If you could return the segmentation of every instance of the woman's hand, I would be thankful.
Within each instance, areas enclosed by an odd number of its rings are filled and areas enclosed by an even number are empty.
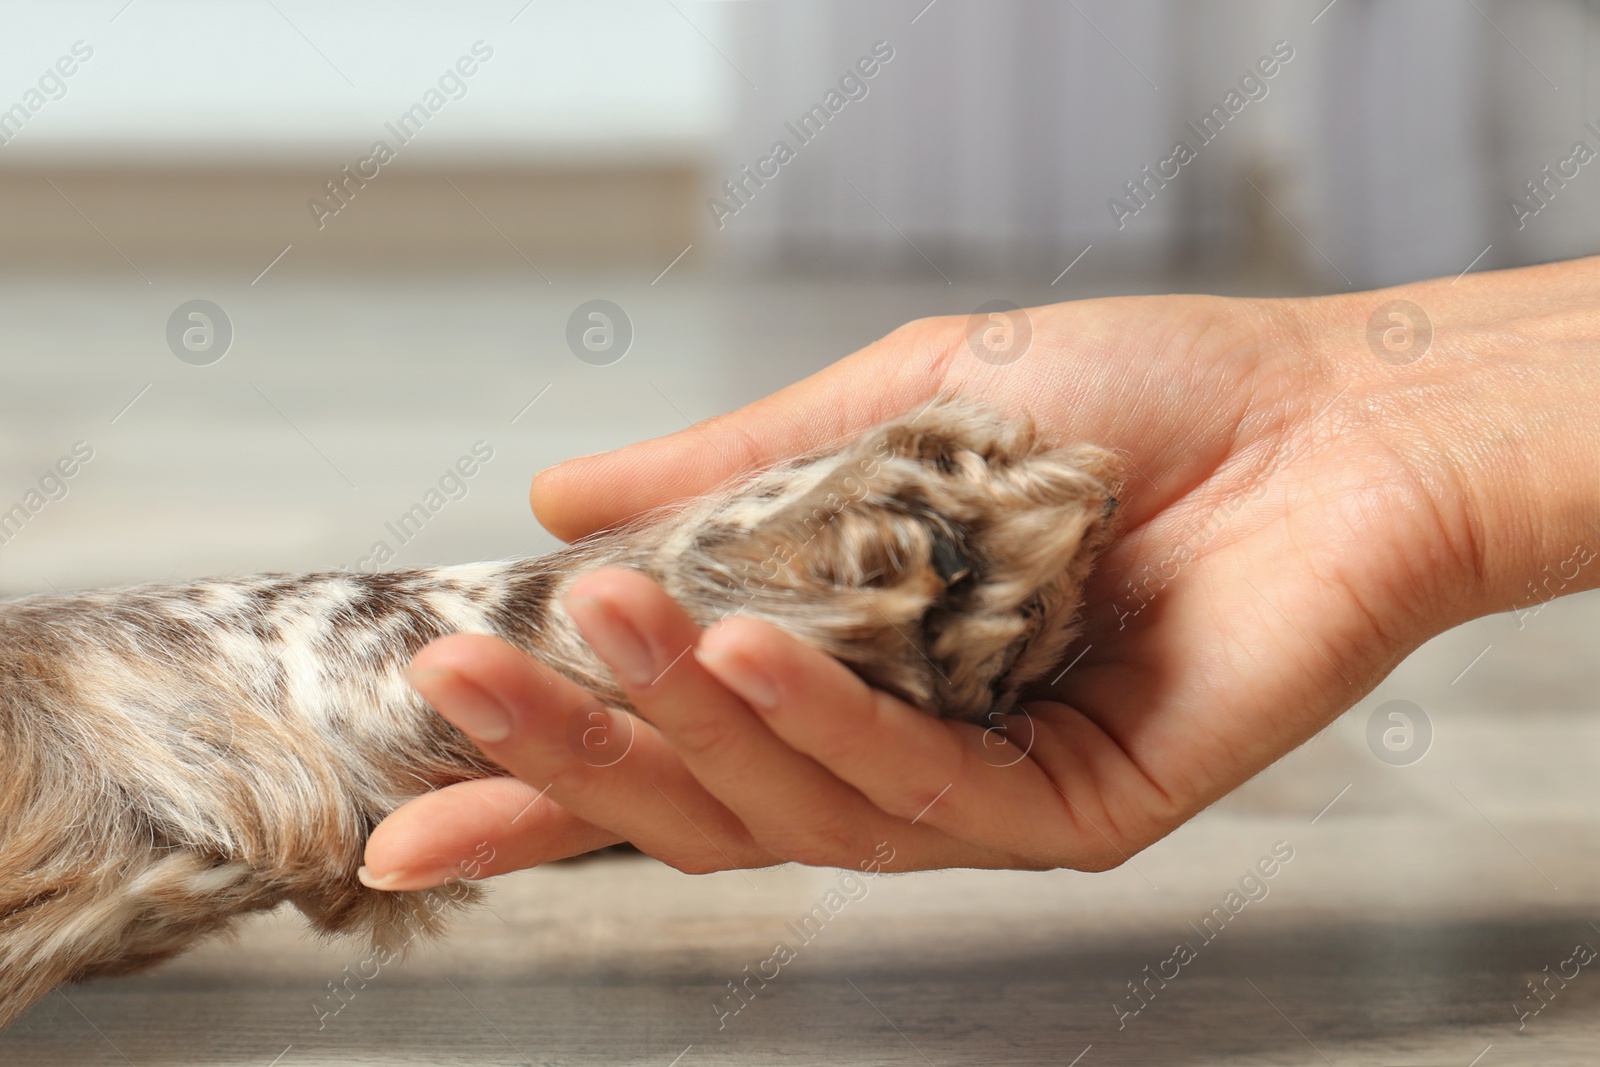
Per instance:
[[[1084,301],[1029,310],[1032,347],[1005,366],[975,357],[965,317],[919,321],[774,396],[666,438],[557,466],[534,481],[533,508],[548,528],[569,539],[712,486],[740,471],[822,446],[954,391],[1033,415],[1051,437],[1115,446],[1128,459],[1120,539],[1106,552],[1087,590],[1086,629],[1055,684],[999,729],[935,720],[865,686],[841,665],[757,621],[733,617],[703,633],[658,588],[637,573],[600,571],[572,587],[567,609],[622,682],[641,717],[602,713],[588,696],[492,638],[456,636],[432,644],[413,665],[418,690],[515,777],[463,783],[411,801],[376,830],[367,851],[369,885],[400,890],[439,883],[485,840],[496,848],[495,874],[624,840],[676,867],[696,872],[788,862],[903,870],[943,866],[1107,868],[1126,860],[1297,745],[1356,702],[1422,641],[1460,621],[1549,597],[1531,584],[1600,533],[1594,499],[1596,342],[1600,320],[1600,263],[1580,262],[1303,302],[1171,297]],[[1431,319],[1432,342],[1418,359],[1425,334],[1375,312],[1403,298]],[[1591,569],[1564,578],[1560,593],[1598,585]]]

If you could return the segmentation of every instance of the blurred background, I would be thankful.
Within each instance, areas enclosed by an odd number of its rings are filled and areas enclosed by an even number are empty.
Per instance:
[[[918,315],[968,311],[991,298],[1029,304],[1100,294],[1171,290],[1283,294],[1350,289],[1585,254],[1600,193],[1576,147],[1600,151],[1589,71],[1600,12],[1579,0],[875,0],[871,1],[512,0],[454,5],[140,0],[57,5],[9,3],[0,84],[0,323],[13,390],[0,400],[0,472],[21,491],[75,439],[94,440],[92,471],[0,552],[0,589],[240,568],[346,565],[372,548],[371,528],[405,508],[456,455],[481,438],[498,450],[483,480],[398,560],[413,563],[549,547],[519,503],[529,472],[560,458],[679,428],[791,382]],[[595,299],[622,316],[608,350],[573,356]],[[191,300],[207,300],[226,320],[189,335]]]
[[[1560,258],[1589,250],[1581,224],[1600,202],[1600,184],[1574,180],[1536,220],[1521,220],[1509,204],[1585,135],[1595,6],[1578,0],[1175,0],[768,2],[518,0],[438,7],[109,0],[104,4],[11,3],[1,55],[15,101],[76,42],[94,55],[28,114],[4,123],[5,266],[258,271],[290,242],[278,278],[342,269],[511,270],[533,263],[559,277],[579,268],[657,272],[690,242],[682,274],[714,268],[919,279],[1060,270],[1091,242],[1080,273],[1294,275],[1311,286],[1369,285],[1461,271],[1491,243],[1478,268]],[[379,138],[396,150],[394,166],[368,188],[346,187],[362,206],[320,226],[306,203],[346,166],[367,158]],[[1176,140],[1193,141],[1200,157],[1133,219],[1117,220],[1106,204],[1146,167],[1169,157]],[[783,138],[796,150],[777,180],[748,186],[749,208],[720,219],[706,204],[731,179]],[[1190,132],[1277,45],[1289,57],[1207,145]],[[412,145],[386,130],[477,42],[489,58],[445,91]],[[827,130],[806,144],[788,130],[877,46],[884,60],[815,125]]]
[[[304,0],[9,0],[0,52],[0,593],[269,569],[410,566],[553,548],[526,510],[529,475],[561,459],[676,430],[800,379],[916,316],[1123,293],[1177,291],[1281,295],[1333,292],[1577,256],[1595,250],[1600,148],[1600,6],[1587,0],[576,0],[314,5]],[[947,872],[888,881],[850,915],[836,955],[818,948],[737,1037],[714,1036],[709,1003],[831,877],[797,868],[692,881],[655,868],[619,884],[613,860],[508,879],[495,913],[377,989],[339,1035],[308,1034],[306,1002],[353,955],[297,941],[292,920],[253,926],[245,950],[211,949],[140,980],[100,984],[46,1004],[0,1041],[6,1063],[160,1062],[270,1062],[286,1044],[330,1062],[519,1062],[479,1025],[578,1062],[662,1062],[677,1054],[747,1063],[777,1047],[836,1062],[1069,1062],[1087,1044],[1120,1063],[1591,1063],[1600,978],[1518,1027],[1527,982],[1571,956],[1600,889],[1594,597],[1479,620],[1434,640],[1324,734],[1125,868],[1103,875]],[[1109,1006],[1279,838],[1301,850],[1269,903],[1125,1036]],[[1416,729],[1400,755],[1372,740],[1398,709]],[[488,456],[462,490],[442,480],[467,455]],[[395,527],[420,502],[428,522]]]

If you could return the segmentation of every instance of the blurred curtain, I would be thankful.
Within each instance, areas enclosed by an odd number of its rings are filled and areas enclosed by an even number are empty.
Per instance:
[[[1105,255],[1144,261],[1165,256],[1173,241],[1176,196],[1160,201],[1119,234],[1105,202],[1168,141],[1173,85],[1158,88],[1157,76],[1172,69],[1180,42],[1172,27],[1177,0],[1135,3],[1111,0],[1040,3],[1024,0],[878,4],[847,0],[776,0],[734,9],[735,62],[759,88],[743,87],[736,125],[718,175],[719,183],[767,152],[795,118],[820,100],[880,40],[895,54],[867,84],[867,96],[851,102],[771,181],[717,231],[737,257],[758,262],[901,265],[927,273],[1060,263],[1092,241],[1105,245]]]
[[[1487,19],[1467,0],[1343,0],[1318,23],[1322,66],[1315,118],[1298,179],[1316,210],[1309,228],[1329,262],[1310,264],[1314,273],[1326,277],[1331,264],[1354,284],[1379,285],[1463,270],[1491,243],[1494,162],[1489,155],[1490,122],[1484,106],[1491,91],[1485,33],[1494,33]]]
[[[1288,263],[1332,289],[1459,273],[1478,257],[1477,269],[1595,251],[1600,166],[1560,191],[1560,202],[1520,229],[1509,201],[1542,167],[1568,155],[1594,113],[1586,109],[1596,4],[1589,0],[1338,0],[1331,6],[1255,0],[939,0],[774,0],[732,6],[728,58],[742,72],[733,127],[713,165],[716,186],[767,155],[777,139],[880,39],[894,48],[894,58],[762,187],[753,187],[737,214],[707,221],[727,255],[752,265],[956,274],[1061,268],[1092,242],[1092,268],[1140,272]],[[1200,157],[1120,228],[1107,203],[1154,164],[1280,39],[1292,43],[1296,59]]]

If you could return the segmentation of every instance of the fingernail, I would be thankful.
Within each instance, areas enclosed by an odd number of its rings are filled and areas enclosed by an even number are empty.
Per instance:
[[[635,688],[649,685],[659,673],[652,650],[638,630],[622,614],[609,604],[592,597],[575,597],[568,602],[569,612],[581,616],[581,626],[585,638],[598,655],[609,665],[622,683]]]
[[[513,719],[510,710],[481,689],[452,671],[424,669],[407,672],[413,687],[433,686],[446,682],[448,689],[448,701],[437,709],[444,717],[474,739],[490,743],[504,741],[512,733]]]
[[[765,709],[775,708],[778,702],[776,688],[767,675],[743,657],[716,649],[706,650],[697,646],[694,652],[696,659],[716,677],[752,706]]]
[[[452,880],[461,878],[460,868],[447,868],[412,870],[402,868],[376,875],[364,865],[358,869],[357,875],[360,882],[368,888],[388,892],[412,891],[436,888]]]

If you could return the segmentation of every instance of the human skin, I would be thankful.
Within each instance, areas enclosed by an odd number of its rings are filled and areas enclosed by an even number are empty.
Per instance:
[[[1600,584],[1599,502],[1600,258],[1294,301],[1172,296],[1079,301],[1028,310],[1034,340],[1022,359],[997,367],[972,355],[965,316],[917,320],[821,372],[743,409],[658,440],[564,463],[535,478],[532,507],[545,527],[567,540],[711,487],[731,475],[847,437],[949,391],[1034,416],[1049,436],[1117,448],[1130,474],[1120,491],[1122,532],[1090,578],[1081,659],[1026,708],[1033,739],[1019,762],[984,757],[978,727],[933,719],[863,684],[838,663],[758,621],[733,616],[703,632],[642,574],[600,570],[573,586],[566,607],[639,710],[628,756],[611,767],[590,767],[568,742],[568,716],[589,698],[491,637],[456,635],[433,643],[415,659],[412,679],[426,699],[514,777],[464,783],[416,799],[372,834],[362,878],[378,888],[409,889],[441,883],[486,840],[497,854],[487,876],[625,841],[686,872],[793,862],[856,868],[888,841],[891,871],[956,866],[1106,870],[1154,842],[1349,710],[1419,644],[1454,624]],[[1368,343],[1368,319],[1395,298],[1421,306],[1435,331],[1426,355],[1402,366],[1378,358]]]

